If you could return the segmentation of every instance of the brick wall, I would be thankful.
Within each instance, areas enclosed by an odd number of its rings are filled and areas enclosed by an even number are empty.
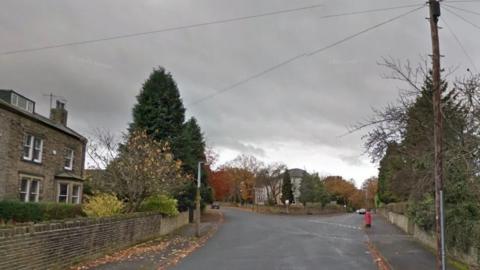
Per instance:
[[[83,219],[58,223],[48,223],[4,229],[0,229],[0,269],[64,269],[73,264],[85,259],[99,256],[107,252],[115,250],[167,234],[184,225],[188,224],[188,213],[184,212],[175,217],[163,217],[157,214],[141,213],[129,216],[95,219]]]

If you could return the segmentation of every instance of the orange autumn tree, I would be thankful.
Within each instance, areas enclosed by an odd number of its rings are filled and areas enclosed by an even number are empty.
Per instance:
[[[355,193],[357,189],[352,181],[348,181],[344,179],[340,176],[329,176],[324,179],[325,188],[329,194],[331,194],[334,199],[340,204],[344,204],[352,207],[352,202],[353,196],[357,195]]]
[[[351,204],[351,207],[355,209],[366,208],[365,198],[365,194],[363,190],[360,190],[356,189],[354,193],[351,195],[349,199]]]
[[[218,161],[218,154],[211,148],[207,148],[205,154],[207,162],[206,171],[208,179],[209,186],[212,188],[213,192],[214,199],[218,201],[224,201],[230,197],[231,189],[230,181],[228,173],[222,168],[214,169],[214,168]]]
[[[215,200],[222,201],[226,201],[231,195],[231,183],[232,181],[229,174],[226,170],[222,169],[219,169],[215,171],[209,171],[209,183],[213,190]]]
[[[235,202],[250,203],[254,202],[254,190],[256,182],[256,179],[258,172],[262,166],[262,162],[257,159],[253,156],[249,155],[240,155],[236,157],[236,158],[222,166],[222,169],[226,171],[227,175],[228,182],[230,187],[230,200]]]
[[[227,167],[225,169],[227,173],[231,190],[231,195],[230,200],[237,202],[245,202],[253,200],[254,192],[255,175],[250,171],[248,169],[235,167]]]

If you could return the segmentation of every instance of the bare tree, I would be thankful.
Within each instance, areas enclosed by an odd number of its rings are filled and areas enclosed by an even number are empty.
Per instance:
[[[277,163],[272,163],[260,169],[257,175],[256,179],[256,183],[257,187],[264,187],[267,192],[267,198],[269,202],[273,204],[277,204],[277,200],[281,194],[282,180],[282,175],[286,168],[285,164]]]
[[[89,136],[88,141],[87,154],[89,158],[89,161],[93,163],[89,168],[94,169],[105,169],[116,157],[118,153],[118,149],[120,144],[120,139],[107,129],[102,129],[98,128],[93,131],[91,136]]]
[[[400,90],[399,98],[395,104],[391,104],[382,109],[375,109],[372,117],[355,125],[349,132],[349,134],[368,127],[367,134],[363,136],[366,151],[375,162],[383,158],[388,147],[392,145],[398,145],[396,150],[406,163],[408,159],[413,162],[411,168],[405,163],[393,177],[392,188],[402,194],[409,194],[417,197],[433,188],[431,170],[417,170],[414,164],[421,164],[427,169],[433,161],[433,134],[431,128],[431,122],[421,113],[414,112],[413,108],[420,97],[425,94],[429,75],[428,64],[425,60],[414,68],[408,61],[404,63],[386,57],[380,64],[391,72],[383,76],[386,78],[401,81],[406,87]],[[470,73],[464,77],[454,79],[453,87],[448,87],[446,81],[442,83],[444,103],[443,118],[445,125],[445,131],[450,137],[444,140],[445,146],[445,169],[467,172],[472,176],[480,174],[478,157],[480,153],[480,142],[479,138],[480,132],[480,76]],[[421,133],[407,135],[407,128],[412,125],[416,126]],[[444,71],[446,80],[455,69]],[[431,99],[426,98],[422,100],[431,104],[423,107],[433,106]],[[410,141],[405,144],[405,139]]]

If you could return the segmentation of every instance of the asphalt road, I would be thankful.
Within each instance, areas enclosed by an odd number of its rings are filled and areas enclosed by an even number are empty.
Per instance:
[[[222,209],[225,217],[225,222],[214,236],[202,247],[184,259],[173,269],[180,270],[212,270],[216,269],[235,270],[300,270],[315,269],[338,270],[350,270],[377,269],[367,248],[365,232],[361,229],[363,216],[355,214],[340,215],[327,217],[315,216],[290,216],[262,215],[235,209]]]

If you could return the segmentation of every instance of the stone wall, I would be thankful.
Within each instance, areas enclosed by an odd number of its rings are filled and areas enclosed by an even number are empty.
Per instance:
[[[323,208],[314,206],[315,207],[308,207],[306,208],[301,205],[291,205],[288,210],[288,214],[293,215],[321,215],[326,214],[345,213],[344,208],[338,205],[328,205]],[[287,214],[287,210],[285,206],[281,205],[272,206],[260,205],[240,205],[228,203],[223,203],[224,206],[231,207],[237,207],[251,210],[255,212],[269,214]]]
[[[184,212],[175,217],[163,217],[158,214],[139,213],[133,215],[108,218],[90,219],[82,219],[57,223],[41,223],[28,226],[0,229],[0,269],[65,269],[69,266],[82,260],[95,257],[157,237],[167,234],[184,225],[188,224],[188,213]]]
[[[9,122],[4,120],[5,118],[6,120],[6,113],[4,112],[0,109],[0,198],[2,198],[5,194],[6,183],[2,183],[2,180],[5,181],[7,173],[8,150],[9,149],[8,145],[10,132],[9,134]]]
[[[378,209],[377,212],[380,212],[390,223],[394,224],[405,232],[409,234],[413,234],[414,232],[414,228],[413,223],[409,221],[408,217],[407,217],[403,215],[388,211],[384,209]]]
[[[426,246],[432,249],[436,250],[436,240],[433,234],[430,232],[425,231],[413,223],[407,216],[391,212],[385,209],[378,209],[377,212],[384,217],[391,223],[395,225],[401,229],[405,232],[411,235],[416,240]],[[480,266],[479,255],[479,249],[471,247],[468,252],[462,252],[458,250],[451,248],[447,248],[447,252],[448,256],[455,259],[467,264],[471,266],[478,267]]]

